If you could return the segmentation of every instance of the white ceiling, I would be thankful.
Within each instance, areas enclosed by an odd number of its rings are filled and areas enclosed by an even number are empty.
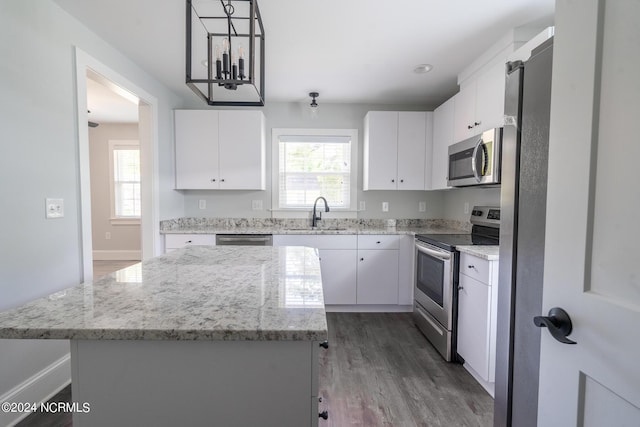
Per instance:
[[[137,100],[131,96],[122,96],[122,92],[118,93],[112,87],[108,87],[101,83],[98,75],[87,75],[87,106],[89,111],[88,116],[88,120],[99,124],[106,123],[134,123],[138,122],[138,104]]]
[[[265,28],[266,48],[266,101],[307,101],[309,91],[319,91],[319,102],[393,104],[435,107],[457,91],[457,74],[510,29],[533,24],[541,27],[551,25],[555,0],[314,0],[258,0]],[[185,0],[54,0],[64,9],[175,92],[187,99],[198,99],[185,84]],[[415,75],[412,68],[421,63],[433,64],[433,72]]]

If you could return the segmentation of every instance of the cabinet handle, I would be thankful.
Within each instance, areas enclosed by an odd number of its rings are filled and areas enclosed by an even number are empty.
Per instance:
[[[400,182],[403,183],[404,181],[405,180],[401,179]]]
[[[321,418],[325,420],[327,420],[329,415],[327,410],[323,411],[319,413],[319,418]]]
[[[363,260],[364,262],[364,258],[360,258],[361,263]]]
[[[477,122],[474,122],[474,127],[481,125],[481,121]]]
[[[216,182],[216,179],[214,178],[210,180],[212,181],[210,182]]]
[[[324,341],[320,343],[319,346],[325,349],[328,349],[329,346],[328,341]]]
[[[377,241],[376,244],[380,244],[381,242],[382,241]]]
[[[462,286],[458,286],[458,290],[462,290],[465,288]]]
[[[192,240],[189,240],[185,242],[187,244],[192,243]]]
[[[221,179],[221,182],[225,182],[225,179]]]
[[[474,126],[470,125],[469,125],[466,127],[470,130],[471,128],[472,130]]]
[[[468,265],[468,269],[475,269],[475,266],[473,265]]]
[[[394,183],[395,183],[395,179],[392,179],[391,182]]]

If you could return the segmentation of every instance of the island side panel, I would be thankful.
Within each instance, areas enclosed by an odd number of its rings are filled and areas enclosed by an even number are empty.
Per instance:
[[[318,373],[317,341],[120,341],[76,340],[71,342],[73,402],[90,403],[90,413],[74,413],[73,426],[153,425],[158,426],[195,425],[237,426],[257,425],[286,427],[317,426]]]

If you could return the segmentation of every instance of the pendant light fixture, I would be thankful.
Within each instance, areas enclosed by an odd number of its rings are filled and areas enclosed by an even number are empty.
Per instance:
[[[264,29],[256,0],[186,0],[186,84],[202,99],[209,105],[232,106],[264,106],[264,72],[265,68],[264,53],[265,42]]]

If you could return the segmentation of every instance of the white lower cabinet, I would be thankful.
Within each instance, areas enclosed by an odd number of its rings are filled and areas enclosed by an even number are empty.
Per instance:
[[[358,304],[398,304],[398,250],[358,250],[357,287],[357,300]]]
[[[464,366],[493,397],[495,378],[496,334],[497,312],[497,290],[498,262],[485,260],[462,252],[460,259],[458,306],[457,352],[464,360]]]
[[[398,304],[398,280],[399,266],[398,251],[400,238],[396,235],[358,235],[357,298],[358,304]]]
[[[165,237],[165,253],[167,253],[183,247],[195,245],[214,246],[215,244],[215,234],[167,234]]]
[[[400,274],[400,264],[408,271],[412,269],[411,261],[413,245],[412,236],[388,235],[273,235],[273,246],[307,246],[317,248],[320,259],[325,305],[375,305],[379,306],[410,305],[412,298],[410,274]],[[400,246],[403,238],[411,244]],[[408,259],[401,259],[400,252],[409,252],[403,255]],[[406,245],[410,250],[405,250]]]
[[[356,282],[357,283],[356,269],[353,265],[357,255],[356,249],[319,249],[320,262],[323,286],[324,298],[325,304],[357,304]]]

